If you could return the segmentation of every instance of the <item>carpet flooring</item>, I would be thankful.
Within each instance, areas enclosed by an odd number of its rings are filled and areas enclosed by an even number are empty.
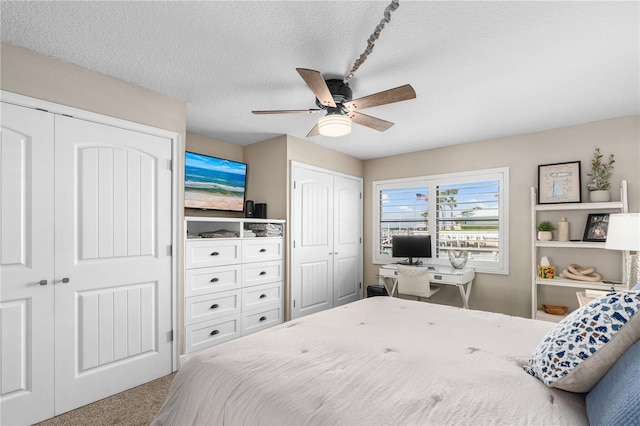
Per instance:
[[[73,425],[92,426],[125,425],[130,426],[149,425],[163,404],[168,392],[169,387],[176,372],[153,381],[93,403],[68,412],[37,424],[39,426],[52,426]]]

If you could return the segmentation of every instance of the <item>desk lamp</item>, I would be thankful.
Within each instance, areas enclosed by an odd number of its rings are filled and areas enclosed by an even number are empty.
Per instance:
[[[626,273],[626,288],[630,289],[640,282],[640,256],[638,253],[640,250],[640,213],[619,213],[610,215],[605,246],[606,249],[629,251]]]

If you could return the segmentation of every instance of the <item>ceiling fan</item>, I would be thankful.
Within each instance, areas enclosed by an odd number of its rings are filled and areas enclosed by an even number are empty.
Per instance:
[[[319,71],[301,68],[296,68],[297,71],[312,91],[316,97],[315,102],[318,108],[303,110],[253,110],[253,114],[273,114],[318,113],[326,110],[326,115],[320,119],[307,135],[307,137],[320,135],[336,137],[348,134],[351,130],[352,122],[383,132],[392,127],[394,123],[364,114],[358,111],[368,108],[398,102],[415,98],[416,94],[413,88],[408,84],[353,100],[352,92],[348,84],[339,79],[329,79],[325,80]]]

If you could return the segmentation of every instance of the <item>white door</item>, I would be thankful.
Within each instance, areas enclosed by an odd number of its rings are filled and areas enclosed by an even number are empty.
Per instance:
[[[334,244],[333,248],[334,256],[333,268],[334,296],[333,307],[359,300],[362,294],[362,270],[363,266],[362,255],[362,181],[358,179],[352,179],[341,176],[335,176],[333,189],[334,197]]]
[[[54,239],[53,134],[54,124],[53,115],[42,111],[7,104],[2,102],[0,113],[2,118],[0,160],[1,196],[1,253],[0,290],[1,360],[0,424],[31,424],[54,416],[54,326],[53,319]]]
[[[296,318],[354,301],[360,298],[362,293],[362,179],[339,175],[333,172],[299,164],[292,164],[292,203],[291,300],[291,317]]]
[[[55,127],[55,254],[56,283],[55,288],[55,365],[56,415],[170,373],[172,369],[171,308],[171,143],[168,139],[63,116],[56,116]]]
[[[292,174],[294,185],[292,197],[292,242],[291,303],[291,317],[296,318],[333,307],[333,264],[334,260],[333,249],[333,175],[302,167],[293,167]]]

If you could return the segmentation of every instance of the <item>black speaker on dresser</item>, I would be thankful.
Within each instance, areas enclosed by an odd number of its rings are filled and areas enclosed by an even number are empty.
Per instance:
[[[251,200],[247,200],[245,203],[245,217],[250,218],[254,217],[255,211],[254,202]]]
[[[255,203],[254,217],[258,218],[262,218],[266,219],[267,217],[267,204],[265,203]]]

